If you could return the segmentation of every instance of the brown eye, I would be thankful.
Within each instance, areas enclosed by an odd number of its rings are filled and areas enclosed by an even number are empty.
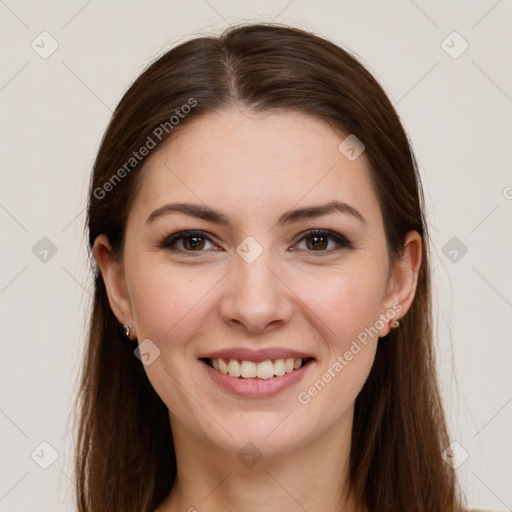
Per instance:
[[[308,231],[300,241],[299,244],[305,241],[306,251],[319,253],[319,255],[329,254],[344,249],[349,249],[353,248],[353,244],[342,235],[334,232],[322,230]]]
[[[306,243],[307,246],[309,250],[326,249],[329,244],[329,241],[328,237],[315,235],[313,236],[308,236],[305,240],[312,242],[310,243]]]
[[[205,243],[205,239],[201,237],[197,236],[189,236],[187,237],[183,237],[182,239],[184,248],[187,250],[199,250],[203,248]]]
[[[195,252],[204,252],[204,250],[210,248],[205,245],[210,243],[214,249],[215,247],[208,236],[202,232],[178,232],[168,237],[159,244],[160,248],[171,250],[171,251],[188,253]]]

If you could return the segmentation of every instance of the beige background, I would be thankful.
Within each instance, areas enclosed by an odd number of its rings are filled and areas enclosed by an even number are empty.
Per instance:
[[[71,466],[73,423],[69,415],[75,388],[91,284],[88,273],[83,228],[88,178],[97,148],[112,111],[124,91],[149,61],[174,44],[204,32],[219,31],[236,22],[276,21],[310,29],[356,52],[385,88],[397,108],[412,141],[424,180],[434,247],[435,283],[438,304],[439,358],[450,423],[459,463],[468,455],[458,469],[471,505],[510,511],[512,504],[511,438],[512,412],[512,283],[511,66],[511,0],[433,1],[342,1],[314,0],[248,1],[212,0],[129,2],[114,1],[48,2],[6,0],[0,3],[2,66],[0,73],[0,99],[2,115],[0,212],[1,237],[0,294],[2,349],[0,363],[1,398],[0,507],[1,511],[73,511]]]

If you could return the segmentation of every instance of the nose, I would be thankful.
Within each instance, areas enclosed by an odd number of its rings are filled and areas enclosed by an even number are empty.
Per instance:
[[[234,267],[226,277],[220,310],[224,321],[236,328],[245,332],[258,333],[281,327],[290,320],[293,309],[293,293],[287,284],[278,267],[269,255],[270,251],[265,251],[254,261],[249,263],[237,255],[234,259]]]

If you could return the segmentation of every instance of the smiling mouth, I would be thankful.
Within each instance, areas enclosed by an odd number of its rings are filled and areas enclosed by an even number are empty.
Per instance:
[[[243,379],[260,379],[264,380],[282,376],[302,368],[313,360],[313,358],[291,358],[271,360],[270,359],[259,362],[245,360],[216,358],[212,359],[204,358],[203,361],[220,373],[234,378]]]

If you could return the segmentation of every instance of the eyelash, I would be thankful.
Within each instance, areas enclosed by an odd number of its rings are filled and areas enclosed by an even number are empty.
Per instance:
[[[305,249],[309,252],[320,257],[345,249],[353,249],[354,247],[352,243],[347,238],[340,234],[327,230],[311,230],[304,233],[303,237],[296,243],[300,243],[308,238],[316,237],[327,238],[332,240],[339,246],[334,249],[318,251]],[[181,252],[191,256],[195,253],[205,252],[205,250],[200,250],[194,251],[177,249],[173,247],[176,243],[187,238],[191,238],[196,237],[201,238],[213,243],[207,233],[202,231],[182,231],[173,234],[165,238],[158,246],[158,248]]]

